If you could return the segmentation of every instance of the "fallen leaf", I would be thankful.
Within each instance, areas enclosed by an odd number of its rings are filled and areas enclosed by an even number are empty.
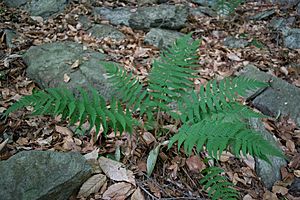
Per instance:
[[[223,151],[220,157],[220,161],[222,162],[226,162],[232,157],[234,157],[234,155],[227,151]]]
[[[248,194],[244,196],[243,199],[244,200],[253,200],[253,198]]]
[[[149,154],[147,160],[147,175],[150,176],[151,176],[152,173],[156,164],[157,159],[159,152],[161,144],[159,144],[156,148],[152,149]]]
[[[131,198],[131,200],[145,200],[145,198],[141,191],[142,190],[138,187],[132,195]]]
[[[278,200],[278,199],[276,195],[276,194],[273,193],[269,191],[266,191],[263,196],[263,200]]]
[[[107,176],[111,179],[117,181],[124,181],[133,184],[134,186],[136,185],[133,173],[132,171],[128,170],[124,167],[122,163],[104,157],[100,157],[98,160],[100,167]]]
[[[189,157],[186,161],[186,163],[190,171],[197,173],[201,172],[202,170],[206,168],[205,164],[204,163],[199,157],[200,156],[193,156]]]
[[[79,67],[80,63],[80,60],[78,59],[71,65],[71,69],[75,69]]]
[[[278,194],[286,195],[288,193],[288,189],[287,188],[282,186],[274,185],[272,188],[272,192]]]
[[[294,174],[296,177],[300,177],[300,170],[294,170]]]
[[[156,139],[150,132],[144,132],[142,136],[143,140],[145,141],[147,145],[149,145],[157,140]]]
[[[8,138],[0,144],[0,151],[3,149],[9,140]]]
[[[103,194],[102,199],[105,200],[124,200],[135,190],[132,190],[132,185],[129,183],[122,182],[120,183],[116,183],[110,186]]]
[[[92,152],[91,152],[84,155],[85,159],[88,160],[97,160],[98,158],[99,152],[99,148],[94,149]]]
[[[231,60],[236,61],[241,61],[241,58],[235,54],[234,53],[230,53],[228,55],[227,53],[227,57]]]
[[[65,83],[68,83],[70,80],[71,79],[69,75],[68,74],[64,74],[64,78],[63,79]]]
[[[55,128],[55,130],[59,133],[60,133],[65,136],[73,137],[73,133],[69,128],[56,125]]]
[[[292,152],[295,152],[295,143],[291,140],[287,140],[286,145],[288,149]]]
[[[101,174],[96,174],[88,179],[81,187],[79,192],[78,195],[79,199],[81,197],[87,197],[92,194],[95,193],[97,193],[100,189],[105,183],[107,179],[105,175]]]

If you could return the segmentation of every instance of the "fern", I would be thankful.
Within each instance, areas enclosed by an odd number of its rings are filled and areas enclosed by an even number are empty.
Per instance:
[[[245,1],[243,0],[218,0],[216,5],[215,8],[218,11],[219,15],[224,16],[230,15],[230,14],[234,13],[235,9],[241,4]]]
[[[106,106],[105,100],[99,95],[95,89],[91,89],[91,95],[90,95],[83,89],[79,88],[81,98],[75,98],[74,94],[69,90],[61,88],[51,88],[43,91],[38,91],[29,96],[25,96],[5,111],[4,116],[8,116],[8,114],[24,107],[31,106],[35,109],[32,114],[37,115],[47,115],[56,116],[61,115],[63,119],[69,119],[70,124],[80,121],[78,128],[80,128],[85,121],[88,120],[90,124],[89,129],[96,127],[96,133],[99,133],[102,124],[104,130],[104,134],[108,131],[109,127],[113,127],[115,131],[120,130],[120,132],[127,131],[132,132],[133,119],[127,114],[123,112],[120,102],[112,100],[109,110]],[[88,97],[92,96],[92,98]]]
[[[238,199],[239,195],[239,193],[233,188],[233,184],[226,179],[227,178],[221,175],[224,171],[221,169],[217,167],[210,167],[205,169],[201,172],[206,176],[200,180],[200,184],[204,185],[204,189],[208,191],[208,195],[212,200],[225,199],[227,200]]]

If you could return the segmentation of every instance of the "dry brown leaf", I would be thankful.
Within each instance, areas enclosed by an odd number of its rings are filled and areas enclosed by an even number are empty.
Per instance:
[[[202,170],[206,168],[205,164],[204,163],[199,157],[200,156],[193,156],[189,157],[186,161],[186,163],[190,171],[197,173],[201,172]]]
[[[81,187],[79,192],[78,195],[79,199],[81,197],[88,197],[90,194],[97,193],[100,189],[105,183],[107,179],[105,175],[101,174],[96,174],[88,179]]]
[[[294,170],[294,174],[296,177],[300,177],[300,170]]]
[[[84,155],[85,159],[88,160],[97,160],[98,158],[99,152],[99,148],[94,149],[92,152],[91,152]]]
[[[69,128],[56,125],[55,128],[55,130],[59,133],[60,133],[65,136],[73,137],[73,133]]]
[[[75,69],[79,67],[80,63],[80,60],[78,59],[71,65],[71,69]]]
[[[107,176],[111,179],[117,181],[124,181],[132,184],[135,186],[136,184],[133,173],[132,171],[126,169],[122,163],[110,159],[103,157],[101,157],[98,159],[100,167]]]
[[[71,79],[69,75],[65,73],[63,79],[65,83],[68,83],[70,80]]]
[[[9,140],[8,138],[0,144],[0,153],[1,151],[5,146]]]
[[[286,145],[288,149],[292,152],[295,152],[295,143],[291,140],[287,140]]]
[[[102,200],[124,200],[135,190],[132,190],[132,185],[130,183],[122,182],[120,183],[116,183],[110,186],[103,194]]]
[[[272,188],[272,192],[276,194],[280,194],[285,195],[288,193],[288,189],[287,188],[282,186],[274,185]]]
[[[131,198],[131,200],[145,200],[145,198],[141,191],[142,190],[138,187],[132,195]]]
[[[243,199],[244,200],[253,200],[253,198],[248,194],[244,196]]]
[[[276,194],[273,193],[269,191],[266,191],[263,196],[263,200],[278,200],[278,199],[276,195]]]
[[[237,55],[233,53],[228,53],[227,56],[230,60],[235,61],[242,61],[242,59]]]
[[[220,157],[220,161],[222,162],[226,162],[232,157],[234,157],[234,155],[227,151],[223,151]]]
[[[154,142],[156,142],[156,138],[149,132],[144,132],[142,136],[143,140],[145,141],[147,145],[149,145]]]

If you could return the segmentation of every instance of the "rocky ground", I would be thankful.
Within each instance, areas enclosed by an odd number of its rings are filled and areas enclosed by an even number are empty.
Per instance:
[[[31,94],[34,89],[63,86],[74,90],[77,86],[93,85],[107,100],[112,94],[112,88],[99,61],[108,60],[119,63],[142,81],[146,79],[153,60],[159,56],[160,51],[166,48],[182,35],[193,32],[193,38],[203,38],[199,50],[199,77],[194,80],[195,88],[213,78],[221,79],[226,76],[237,75],[271,82],[271,87],[259,94],[246,96],[247,104],[272,117],[268,119],[250,121],[250,125],[255,129],[260,130],[265,137],[283,150],[289,160],[271,158],[272,166],[261,160],[249,157],[238,160],[232,154],[224,152],[219,163],[241,194],[241,199],[300,199],[300,59],[299,53],[300,45],[300,4],[298,0],[248,1],[229,16],[222,16],[211,8],[217,1],[193,0],[128,0],[118,1],[74,0],[3,0],[0,4],[0,111],[4,112],[11,104],[25,95]],[[1,120],[0,128],[0,169],[2,173],[0,181],[0,196],[6,199],[157,199],[205,199],[206,195],[199,182],[201,175],[199,171],[205,167],[202,156],[187,157],[173,149],[161,148],[155,169],[151,177],[146,177],[146,161],[150,151],[159,143],[168,139],[165,135],[155,136],[151,133],[138,130],[131,136],[125,133],[121,136],[112,133],[106,137],[76,130],[58,118],[28,116],[30,108],[11,114],[7,120]],[[119,162],[105,158],[116,158]],[[165,128],[172,131],[172,126]]]

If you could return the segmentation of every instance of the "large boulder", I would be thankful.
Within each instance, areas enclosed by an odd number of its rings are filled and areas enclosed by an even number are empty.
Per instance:
[[[21,152],[13,156],[6,161],[0,161],[0,168],[1,173],[0,184],[0,196],[2,200],[14,200],[18,199],[27,200],[66,200],[90,177],[92,170],[88,163],[86,162],[85,158],[78,153],[63,153],[47,151],[28,151],[24,152]]]
[[[129,20],[129,24],[131,28],[138,29],[146,29],[158,27],[162,28],[171,29],[180,29],[184,27],[187,20],[188,14],[189,14],[188,7],[183,5],[169,5],[163,4],[161,5],[149,7],[139,7],[131,16]]]
[[[291,117],[297,124],[300,128],[300,103],[299,105],[300,99],[300,89],[293,85],[288,83],[281,79],[261,71],[251,65],[247,65],[242,72],[241,75],[249,78],[261,81],[270,82],[270,86],[263,92],[254,98],[252,102],[255,107],[267,115],[274,116],[280,115],[287,116]],[[253,95],[256,91],[248,93],[249,96]]]
[[[149,44],[157,47],[160,49],[164,49],[171,46],[178,38],[184,35],[182,33],[170,30],[159,29],[157,28],[152,28],[146,35],[144,41],[145,44]]]
[[[67,0],[4,0],[4,2],[7,6],[12,7],[24,9],[31,15],[34,16],[39,16],[46,17],[46,18],[54,14],[56,14],[62,11],[68,5],[69,1]]]
[[[286,166],[287,164],[286,160],[284,158],[272,156],[268,156],[268,160],[269,159],[271,163],[270,164],[264,160],[257,158],[255,158],[255,169],[257,174],[261,179],[261,180],[270,191],[272,187],[276,181],[280,181],[281,179],[281,167]],[[264,139],[268,140],[270,142],[275,146],[279,148],[276,142],[271,133],[270,133],[265,129],[264,124],[259,120],[261,119],[254,118],[256,119],[251,119],[249,120],[250,124],[250,127],[256,131],[261,133]]]
[[[41,88],[58,87],[63,87],[71,89],[75,91],[77,87],[87,88],[91,86],[98,90],[101,95],[106,99],[110,99],[112,92],[111,84],[110,86],[105,75],[105,71],[100,61],[104,59],[105,55],[89,49],[85,50],[82,44],[67,41],[65,42],[58,42],[45,44],[38,46],[33,46],[22,56],[27,66],[27,76],[34,80]]]

